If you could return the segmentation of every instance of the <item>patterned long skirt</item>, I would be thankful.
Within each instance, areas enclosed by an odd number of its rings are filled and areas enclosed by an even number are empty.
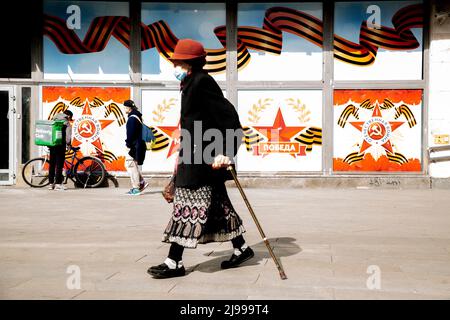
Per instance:
[[[241,219],[235,211],[231,203],[226,190],[225,184],[210,186],[203,186],[197,189],[175,188],[174,204],[172,216],[163,234],[163,242],[174,242],[186,248],[196,248],[198,243],[219,242],[230,241],[245,232]]]

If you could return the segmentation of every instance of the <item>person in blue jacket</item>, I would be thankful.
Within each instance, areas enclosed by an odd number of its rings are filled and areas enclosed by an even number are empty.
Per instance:
[[[132,188],[126,193],[130,195],[140,195],[143,190],[148,186],[148,182],[145,181],[142,175],[141,170],[146,154],[146,145],[142,138],[142,115],[138,110],[133,100],[124,100],[125,112],[128,116],[126,126],[126,146],[129,150],[127,159],[126,160],[126,168],[130,176]]]

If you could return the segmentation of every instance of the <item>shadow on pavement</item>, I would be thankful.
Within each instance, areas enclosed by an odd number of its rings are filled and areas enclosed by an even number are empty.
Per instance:
[[[283,264],[281,258],[294,255],[300,253],[302,250],[299,245],[295,243],[296,239],[291,237],[281,237],[279,238],[274,238],[268,239],[270,244],[273,249],[274,253],[281,265]],[[233,252],[233,249],[221,251],[215,251],[208,255],[209,257],[216,256],[218,257],[185,269],[187,274],[198,271],[208,273],[223,271],[220,266],[222,261],[229,259]],[[261,264],[264,260],[269,259],[271,264],[273,262],[265,243],[263,241],[249,246],[255,251],[255,256],[249,260],[240,265],[239,268],[247,266],[252,266]]]
[[[107,185],[105,186],[109,186],[109,185],[108,181],[111,181],[113,183],[115,188],[118,188],[119,186],[119,185],[118,181],[116,177],[108,173],[107,172],[106,178],[105,180]]]
[[[141,194],[141,196],[147,195],[160,194],[161,196],[162,201],[166,201],[163,198],[162,194],[162,190],[144,190]]]
[[[97,188],[109,188],[111,183],[113,184],[115,188],[119,188],[119,183],[116,177],[107,172],[103,181]],[[76,188],[84,188],[84,185],[80,183],[74,179],[74,184]],[[83,179],[86,179],[85,176],[86,178],[85,174]],[[80,175],[83,176],[83,174]]]

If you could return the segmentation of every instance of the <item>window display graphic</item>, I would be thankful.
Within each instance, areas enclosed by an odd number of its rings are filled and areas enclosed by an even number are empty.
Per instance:
[[[284,171],[321,171],[322,143],[321,115],[322,111],[322,93],[318,90],[291,91],[245,91],[239,93],[239,107],[238,111],[244,131],[244,137],[237,156],[237,163],[240,171],[271,171],[275,170]],[[142,110],[144,122],[153,129],[156,138],[156,142],[151,153],[143,166],[144,171],[157,172],[173,172],[178,150],[180,143],[180,96],[177,90],[150,90],[142,90]]]
[[[322,50],[323,38],[322,3],[299,3],[282,3],[278,4],[268,3],[238,3],[238,28],[237,32],[239,80],[249,81],[274,80],[322,80],[322,69],[323,59]]]
[[[115,80],[129,80],[129,40],[126,34],[129,33],[129,24],[124,22],[129,12],[128,3],[124,2],[116,2],[110,3],[98,1],[84,1],[44,0],[43,47],[44,59],[43,64],[44,78],[49,79],[82,80],[96,79]]]
[[[251,60],[250,50],[279,55],[283,49],[283,32],[291,33],[308,41],[315,46],[322,48],[323,36],[323,21],[307,13],[286,7],[275,6],[268,9],[265,14],[262,28],[253,26],[238,26],[237,34],[238,40],[238,69],[244,68]],[[354,66],[365,66],[373,64],[376,60],[377,53],[379,48],[387,50],[410,50],[418,48],[420,44],[410,29],[423,27],[423,4],[404,5],[392,18],[393,28],[381,25],[379,29],[369,28],[364,20],[359,29],[360,35],[359,44],[340,36],[334,36],[334,55],[337,60],[342,61]],[[67,54],[79,54],[99,52],[107,48],[111,39],[117,39],[124,47],[129,48],[130,38],[130,19],[125,16],[101,16],[93,19],[83,40],[72,30],[67,27],[65,20],[57,16],[44,14],[44,34],[56,45],[60,52]],[[172,32],[170,27],[163,19],[147,25],[141,22],[141,51],[155,48],[162,57],[166,59],[171,55],[178,40],[177,36]],[[208,54],[206,69],[212,73],[219,73],[224,71],[226,66],[226,26],[215,26],[212,31],[223,46],[219,49],[206,49]]]
[[[72,146],[80,148],[79,152],[83,155],[95,155],[103,161],[108,171],[125,171],[125,158],[127,153],[127,149],[125,145],[126,131],[126,116],[122,105],[123,101],[130,99],[130,89],[114,87],[108,88],[84,87],[42,87],[42,117],[49,120],[56,114],[69,109],[74,113],[72,127]],[[70,153],[65,156],[71,156]]]
[[[334,94],[335,123],[334,130],[334,154],[333,167],[335,171],[421,171],[421,130],[422,90],[336,90]]]
[[[143,165],[143,171],[160,172],[173,172],[178,151],[180,144],[180,107],[180,92],[177,90],[142,90],[142,111],[144,123],[152,128],[154,135],[156,139],[151,151]]]
[[[142,43],[145,48],[156,48],[156,50],[143,50],[141,55],[142,65],[142,80],[174,80],[173,71],[173,64],[167,60],[178,39],[189,38],[201,42],[208,52],[208,62],[207,68],[217,81],[225,81],[225,62],[226,32],[224,26],[226,22],[226,3],[179,3],[143,2],[141,6],[142,36]],[[218,25],[223,27],[215,29]],[[213,73],[212,67],[216,68]]]
[[[423,4],[419,1],[362,1],[360,2],[339,2],[335,3],[334,36],[334,52],[336,60],[334,66],[334,78],[340,80],[413,80],[422,79],[422,44],[423,40],[422,31],[424,16]]]
[[[360,44],[353,43],[341,37],[335,35],[334,46],[335,44],[335,57],[339,60],[353,64],[362,65],[368,65],[374,62],[377,54],[378,48],[382,48],[390,50],[411,50],[419,47],[419,43],[410,29],[423,27],[423,9],[422,5],[412,5],[403,8],[395,13],[392,19],[394,28],[380,26],[379,29],[373,27],[371,28],[367,25],[367,21],[362,21],[360,28]]]
[[[259,90],[255,91],[239,91],[239,113],[245,136],[243,145],[238,153],[238,169],[242,171],[321,171],[322,143],[322,131],[321,124],[322,102],[321,91],[315,90],[293,91],[270,91]]]

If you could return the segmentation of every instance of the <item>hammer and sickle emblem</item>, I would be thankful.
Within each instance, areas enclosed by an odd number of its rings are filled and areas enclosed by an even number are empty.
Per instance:
[[[378,124],[374,125],[371,129],[370,127],[370,131],[369,135],[372,137],[373,136],[382,136],[382,132],[381,127]]]
[[[91,134],[93,133],[92,130],[90,123],[86,122],[81,125],[82,131],[80,131],[80,134],[87,133],[87,134]]]

